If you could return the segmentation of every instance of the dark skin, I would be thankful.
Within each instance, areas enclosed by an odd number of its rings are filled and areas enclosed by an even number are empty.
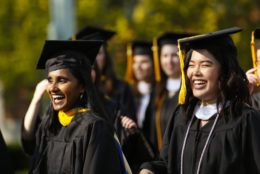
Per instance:
[[[52,71],[48,73],[48,84],[46,90],[49,95],[53,105],[54,110],[59,111],[65,111],[63,112],[69,111],[69,110],[74,108],[78,99],[80,95],[80,94],[84,92],[84,88],[83,87],[69,70],[70,69],[61,69],[53,71]]]

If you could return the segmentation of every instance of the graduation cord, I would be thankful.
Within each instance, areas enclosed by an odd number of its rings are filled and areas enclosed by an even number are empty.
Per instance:
[[[198,165],[197,171],[196,174],[199,174],[200,168],[204,154],[209,142],[209,140],[211,136],[216,125],[217,121],[219,117],[219,113],[217,113],[217,115],[215,119],[209,134],[208,136],[205,144],[202,151]],[[186,144],[187,139],[190,128],[194,118],[194,113],[191,120],[189,123],[185,136],[182,148],[181,155],[181,170],[180,174],[183,174],[183,161],[184,151]]]

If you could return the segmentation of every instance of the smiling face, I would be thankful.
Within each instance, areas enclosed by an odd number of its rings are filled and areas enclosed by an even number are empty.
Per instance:
[[[151,58],[150,59],[149,55],[135,55],[133,58],[133,71],[134,75],[138,82],[139,81],[149,81],[153,72],[153,64]]]
[[[47,91],[49,95],[53,105],[54,110],[59,111],[63,111],[65,112],[70,110],[70,109],[74,108],[79,98],[80,94],[84,92],[84,88],[83,87],[69,70],[70,69],[60,69],[58,70],[52,71],[48,73],[48,80]]]
[[[180,62],[178,54],[178,49],[177,45],[171,44],[165,44],[167,45],[163,45],[161,50],[160,59],[161,67],[163,71],[167,76],[167,77],[172,78],[179,78],[180,76]]]
[[[195,97],[201,100],[204,105],[214,103],[216,102],[219,91],[219,79],[218,81],[221,71],[221,67],[219,63],[207,50],[203,49],[201,50],[194,50],[192,53],[191,57],[187,71],[187,76],[189,80],[190,84],[194,97]]]

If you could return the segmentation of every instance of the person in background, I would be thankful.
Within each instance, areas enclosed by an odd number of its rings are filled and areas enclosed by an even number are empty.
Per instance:
[[[136,121],[135,112],[135,106],[133,93],[130,86],[125,82],[117,77],[113,67],[113,62],[107,50],[107,45],[108,47],[107,41],[112,38],[115,34],[115,32],[113,31],[100,28],[92,26],[86,26],[86,27],[79,31],[76,35],[72,36],[73,41],[74,40],[103,40],[104,42],[100,48],[100,49],[97,55],[96,60],[100,73],[101,77],[100,82],[100,88],[106,96],[118,102],[124,109],[126,113],[125,114],[133,120]]]
[[[260,89],[259,87],[260,83],[260,79],[259,75],[260,71],[260,41],[259,43],[260,35],[260,28],[256,28],[252,33],[251,38],[251,50],[252,56],[253,68],[249,69],[246,73],[249,83],[248,85],[250,93],[250,103],[252,107],[258,110],[260,110]]]
[[[218,31],[179,40],[180,53],[182,76],[182,82],[179,100],[180,104],[176,109],[169,123],[164,136],[162,149],[160,155],[161,159],[157,161],[146,163],[141,166],[140,174],[195,174],[227,174],[232,173],[249,174],[256,174],[260,173],[260,163],[258,162],[260,158],[260,129],[259,131],[260,117],[259,112],[250,107],[246,104],[249,98],[248,82],[245,74],[239,64],[237,58],[237,49],[229,35],[241,31],[241,28],[235,27]]]
[[[154,107],[153,122],[153,126],[151,126],[152,132],[154,132],[154,138],[152,141],[154,147],[157,147],[157,157],[162,145],[162,138],[166,129],[169,120],[178,104],[178,100],[179,92],[181,81],[180,76],[181,78],[180,61],[178,51],[177,40],[181,38],[191,36],[191,34],[186,33],[182,33],[166,32],[159,37],[154,39],[153,44],[153,51],[154,59],[158,59],[158,70],[155,70],[155,73],[159,73],[159,79],[156,79],[157,83],[156,84],[156,90],[154,100]]]
[[[48,74],[47,78],[40,82],[37,86],[32,100],[24,119],[22,127],[22,141],[23,147],[26,153],[33,155],[30,173],[53,173],[76,173],[74,174],[89,173],[101,174],[106,173],[115,174],[132,173],[125,159],[116,136],[114,136],[114,131],[112,125],[110,125],[106,114],[103,108],[100,104],[91,79],[91,65],[94,61],[101,45],[103,41],[46,41],[37,65],[37,69],[45,69]],[[52,103],[43,118],[38,116],[39,103],[46,89]]]

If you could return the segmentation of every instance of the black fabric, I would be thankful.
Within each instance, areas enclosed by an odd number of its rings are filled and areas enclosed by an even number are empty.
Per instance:
[[[255,93],[251,96],[250,97],[250,102],[252,107],[257,110],[260,110],[260,92],[256,93]]]
[[[159,37],[158,37],[157,41],[158,39],[158,44],[160,47],[166,44],[176,44],[177,46],[177,40],[182,38],[189,37],[195,34],[185,33],[177,33],[171,32],[167,32],[165,33]]]
[[[260,39],[260,28],[256,28],[254,31],[255,40],[256,39]]]
[[[132,45],[133,55],[150,55],[151,57],[152,60],[152,54],[153,56],[152,49],[152,43],[151,41],[141,40],[137,40],[133,41]]]
[[[204,34],[198,35],[191,37],[180,39],[177,41],[180,43],[181,49],[185,48],[186,47],[199,47],[200,44],[204,44],[211,43],[215,41],[215,39],[226,37],[231,34],[236,33],[242,31],[242,29],[238,27],[231,27],[233,28],[229,28],[212,32]]]
[[[178,104],[178,100],[179,92],[177,92],[172,96],[170,97],[167,95],[164,100],[160,111],[160,121],[161,137],[163,137],[168,124],[170,119],[174,112]],[[158,140],[157,136],[156,123],[156,115],[154,111],[152,124],[151,128],[151,132],[153,132],[153,137],[151,137],[151,140],[150,140],[154,148],[155,147],[156,147],[155,154],[156,154],[156,158],[159,157]]]
[[[104,29],[98,27],[92,26],[86,26],[86,27],[82,29],[75,35],[77,40],[79,39],[82,40],[91,40],[89,39],[96,40],[96,39],[101,40],[99,39],[106,41],[113,37],[116,33],[115,31]],[[98,35],[93,35],[94,33],[98,33]]]
[[[93,64],[100,47],[103,43],[102,41],[87,41],[79,40],[75,41],[67,40],[66,41],[62,40],[46,40],[39,59],[36,66],[36,69],[43,69],[47,68],[45,66],[48,59],[51,59],[59,56],[60,55],[64,55],[62,59],[58,58],[61,60],[72,59],[85,58],[89,59],[90,64]],[[64,64],[64,65],[68,66],[68,63]],[[65,67],[60,67],[63,68]]]
[[[113,131],[106,121],[97,116],[93,112],[88,112],[80,113],[75,116],[70,124],[66,127],[61,127],[58,131],[57,135],[53,135],[45,128],[48,116],[43,118],[38,128],[36,135],[35,148],[33,156],[33,161],[30,173],[40,174],[42,173],[46,174],[51,173],[72,173],[76,174],[89,173],[101,174],[105,173],[114,174],[119,174],[123,173],[122,161],[120,159],[119,153],[113,137]],[[23,139],[23,144],[27,140]],[[27,151],[27,148],[23,149]]]
[[[220,117],[204,154],[200,170],[200,174],[228,174],[232,173],[247,174],[260,174],[260,132],[259,128],[260,122],[260,113],[257,111],[247,106],[244,106],[242,114],[232,119],[228,120],[223,119],[223,116]],[[143,164],[140,168],[148,168],[152,170],[157,174],[173,174],[180,173],[181,151],[187,127],[187,123],[182,116],[181,107],[178,107],[168,126],[164,136],[162,149],[160,155],[162,160]],[[196,117],[191,126],[184,153],[184,174],[194,174],[196,171],[200,155],[214,121],[215,117],[213,117],[207,124],[200,129],[199,128],[200,121]],[[225,109],[225,114],[228,114],[229,107]]]
[[[1,130],[0,132],[0,173],[7,174],[14,174],[14,170],[12,165],[11,163],[11,159],[9,155],[8,150],[2,135]]]
[[[121,114],[129,117],[136,122],[136,106],[135,104],[133,92],[130,86],[125,82],[119,79],[117,79],[116,81],[115,79],[114,87],[112,91],[109,95],[109,97],[118,102],[119,102],[121,108]]]

